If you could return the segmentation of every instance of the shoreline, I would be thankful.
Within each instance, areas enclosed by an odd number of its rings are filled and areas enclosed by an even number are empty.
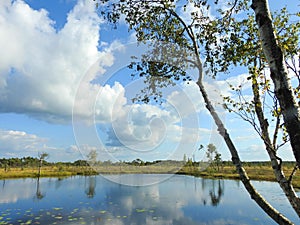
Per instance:
[[[59,178],[75,176],[86,176],[106,174],[173,174],[186,175],[210,179],[224,179],[239,180],[239,175],[235,171],[234,166],[227,166],[219,170],[208,168],[205,170],[199,170],[199,168],[186,166],[181,167],[151,166],[111,166],[105,167],[97,168],[97,172],[90,167],[65,167],[67,168],[48,167],[42,168],[40,178],[48,177]],[[0,180],[11,179],[34,178],[38,178],[38,173],[36,168],[11,168],[5,172],[3,169],[0,169]],[[260,181],[269,181],[276,182],[272,169],[267,166],[250,166],[244,166],[251,180]],[[300,189],[300,176],[294,176],[293,183],[295,189]],[[286,168],[284,172],[285,172],[286,176],[292,172],[292,168]]]

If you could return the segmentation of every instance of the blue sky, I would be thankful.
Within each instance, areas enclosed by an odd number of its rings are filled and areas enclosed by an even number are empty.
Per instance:
[[[135,47],[133,33],[128,34],[126,24],[120,23],[116,31],[98,17],[92,0],[53,0],[49,1],[33,0],[2,0],[0,4],[0,47],[2,54],[0,61],[0,158],[7,157],[37,156],[39,152],[49,152],[51,161],[72,161],[84,158],[90,150],[97,150],[100,160],[131,160],[138,158],[145,160],[168,159],[182,159],[184,154],[191,157],[194,153],[197,160],[203,159],[204,154],[197,151],[199,144],[206,145],[213,142],[226,160],[231,159],[221,139],[217,134],[210,118],[205,109],[196,85],[182,83],[173,88],[168,88],[165,93],[165,105],[151,105],[132,104],[131,99],[143,85],[143,80],[132,80],[125,68],[131,54],[143,51],[143,47]],[[239,150],[243,160],[267,160],[263,144],[249,126],[235,116],[220,112]],[[224,78],[214,81],[206,79],[212,97],[216,102],[220,101],[218,93],[229,94]],[[232,83],[246,82],[247,75],[243,69],[235,69],[228,79]],[[270,2],[272,10],[288,3],[289,10],[294,10],[299,1],[276,1],[276,3]],[[284,159],[293,159],[288,145],[281,153]]]

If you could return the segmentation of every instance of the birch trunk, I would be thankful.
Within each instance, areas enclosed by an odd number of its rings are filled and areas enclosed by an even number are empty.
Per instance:
[[[278,44],[276,38],[274,31],[271,17],[269,9],[267,0],[252,0],[251,8],[253,9],[255,13],[256,21],[258,25],[260,37],[262,44],[262,48],[270,68],[271,78],[274,84],[275,90],[275,94],[279,102],[283,116],[286,128],[289,135],[292,148],[298,166],[300,166],[300,120],[299,111],[294,98],[291,86],[289,82],[288,75],[288,71],[285,62],[283,53]]]
[[[278,162],[278,158],[276,154],[275,146],[273,146],[273,145],[270,138],[269,131],[268,132],[269,125],[267,121],[264,116],[264,114],[262,108],[262,103],[260,99],[259,88],[257,81],[257,79],[254,74],[252,78],[252,88],[254,96],[255,107],[255,111],[260,125],[261,131],[261,136],[263,140],[266,147],[267,152],[269,156],[274,173],[275,176],[277,181],[287,197],[287,198],[298,216],[300,216],[300,200],[295,191],[291,183],[286,178],[282,170],[280,162]]]
[[[236,167],[237,170],[240,177],[240,179],[253,200],[276,222],[281,225],[292,225],[293,223],[288,219],[269,204],[256,190],[252,184],[244,168],[243,167],[237,151],[225,127],[214,108],[208,96],[204,86],[201,79],[202,74],[200,74],[197,84],[203,97],[207,108],[213,118],[218,129],[219,134],[222,136],[230,152],[232,157],[232,161]]]
[[[202,81],[203,75],[203,68],[196,41],[192,30],[188,29],[185,23],[179,18],[182,23],[187,30],[190,31],[189,34],[194,46],[194,51],[196,58],[196,63],[198,70],[199,75],[197,83],[201,94],[204,100],[206,107],[213,119],[217,127],[219,133],[223,138],[230,152],[232,157],[232,161],[236,168],[240,178],[244,186],[251,197],[260,207],[266,213],[276,222],[281,225],[292,225],[293,223],[287,218],[270,205],[256,190],[252,184],[245,170],[242,165],[239,155],[232,141],[228,132],[223,123],[219,117],[212,104],[209,98],[205,88]],[[174,13],[175,17],[178,14]]]

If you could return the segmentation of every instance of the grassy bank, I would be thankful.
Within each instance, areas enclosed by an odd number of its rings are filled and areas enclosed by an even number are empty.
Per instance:
[[[239,175],[238,175],[234,166],[233,165],[231,166],[225,166],[221,168],[220,167],[218,171],[216,168],[212,168],[210,167],[205,170],[201,171],[197,170],[192,167],[184,167],[177,173],[182,174],[187,174],[195,176],[203,177],[208,178],[212,178],[235,179],[239,179]],[[255,165],[248,164],[250,165],[244,165],[244,167],[248,175],[251,180],[266,181],[272,181],[276,182],[275,176],[273,171],[270,165]],[[287,164],[283,166],[284,175],[285,174],[288,179],[289,177],[292,172],[294,168],[294,164]],[[293,175],[293,179],[292,182],[295,188],[300,189],[300,179],[299,170],[294,177]]]
[[[191,165],[181,167],[177,165],[159,165],[137,166],[128,165],[124,164],[125,165],[116,165],[98,166],[95,172],[91,167],[85,166],[46,166],[42,168],[41,177],[65,177],[79,175],[107,174],[134,173],[173,173],[189,175],[208,178],[240,179],[233,165],[222,166],[218,169],[215,167],[210,166],[204,170],[199,170],[199,167]],[[251,180],[275,181],[273,171],[270,165],[256,164],[247,164],[244,166]],[[35,167],[29,167],[27,168],[18,168],[0,169],[0,179],[19,178],[35,178],[38,174],[38,169]],[[287,178],[292,172],[293,168],[293,164],[288,164],[283,167]],[[293,179],[293,186],[300,189],[300,176],[296,174]]]
[[[166,173],[175,173],[180,170],[181,167],[167,166],[143,166],[121,165],[123,166],[117,165],[110,165],[108,166],[99,166],[92,168],[88,166],[67,166],[69,167],[63,166],[64,167],[47,166],[43,167],[41,171],[41,177],[63,177],[79,175],[85,175],[106,174],[124,174],[147,173],[155,173],[159,174]],[[0,169],[0,179],[19,178],[36,178],[38,175],[38,169],[30,167],[28,168],[9,168],[8,170]]]
[[[83,168],[79,167],[67,167],[63,168],[59,167],[47,166],[42,168],[40,177],[65,177],[79,175],[90,175],[97,174],[96,172],[87,167]],[[10,168],[6,171],[2,169],[0,171],[0,179],[21,178],[36,178],[38,175],[38,170],[39,169],[30,167],[28,168]]]

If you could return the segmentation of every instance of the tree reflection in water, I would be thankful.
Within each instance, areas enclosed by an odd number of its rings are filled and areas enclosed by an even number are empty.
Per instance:
[[[13,224],[39,224],[47,225],[54,224],[67,224],[71,225],[84,224],[96,225],[117,224],[129,225],[134,224],[182,224],[186,225],[205,224],[230,224],[234,225],[247,224],[262,224],[269,225],[274,224],[255,204],[249,201],[249,197],[242,187],[238,187],[239,182],[231,180],[215,180],[179,175],[174,175],[173,177],[155,185],[141,186],[130,186],[122,185],[105,180],[102,176],[79,176],[62,179],[52,178],[48,181],[44,179],[24,179],[8,180],[0,182],[0,211],[3,215],[1,220]],[[276,183],[256,182],[257,187],[262,189],[268,187],[265,193],[266,197],[271,190],[277,193],[277,198],[273,200],[280,210],[281,206],[288,214],[290,210],[286,205]],[[133,179],[150,181],[161,175],[143,174],[124,175],[123,179]],[[295,221],[299,218],[294,215]]]
[[[88,186],[89,187],[85,188],[85,194],[86,194],[88,198],[93,198],[95,196],[96,192],[95,193],[96,185],[96,177],[94,176],[89,176],[88,179]],[[86,184],[85,185],[86,187]]]
[[[5,185],[6,179],[5,181],[5,178],[3,181],[2,188],[4,191]]]
[[[213,184],[212,191],[211,189],[209,193],[211,200],[211,202],[212,206],[216,206],[220,203],[221,199],[221,198],[224,194],[224,182],[221,182],[224,180],[213,180]],[[215,188],[215,183],[218,182],[218,186],[219,187]]]
[[[45,197],[45,193],[42,193],[41,189],[40,188],[40,179],[38,176],[37,180],[36,191],[35,195],[35,199],[40,200],[44,198]]]
[[[213,180],[215,179],[210,180],[202,179],[202,191],[205,192],[205,191],[208,187],[209,191],[210,203],[212,206],[218,206],[221,201],[222,197],[224,194],[224,180]],[[205,197],[203,200],[203,204],[206,205],[208,201]]]

